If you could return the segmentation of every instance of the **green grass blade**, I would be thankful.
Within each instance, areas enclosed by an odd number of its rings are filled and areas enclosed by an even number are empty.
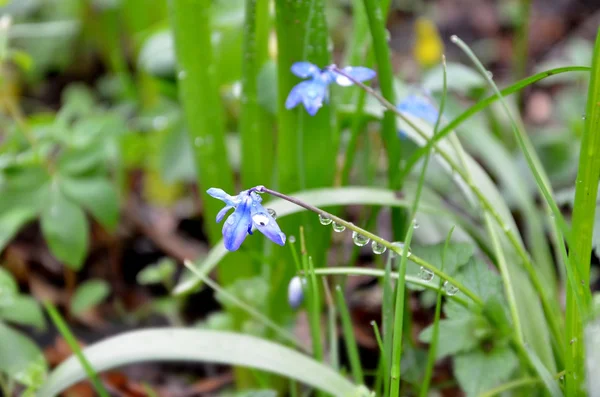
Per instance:
[[[351,316],[345,301],[342,289],[337,285],[335,289],[336,296],[336,300],[340,316],[346,349],[349,358],[351,370],[354,380],[358,384],[364,384],[364,379],[358,347],[354,334]]]
[[[241,177],[243,185],[246,188],[271,182],[274,162],[274,150],[272,126],[270,122],[271,116],[259,103],[258,90],[258,76],[267,59],[269,16],[269,0],[246,0],[244,31],[244,40],[242,76],[241,112],[240,116],[241,158]]]
[[[228,292],[227,290],[221,287],[215,282],[214,282],[208,277],[202,274],[198,274],[191,262],[185,261],[184,266],[194,273],[199,277],[201,277],[202,281],[217,293],[223,296],[228,301],[237,306],[266,327],[272,330],[284,340],[290,343],[301,350],[308,351],[307,347],[301,344],[293,334],[281,327],[249,305]]]
[[[531,364],[535,369],[539,377],[544,384],[545,387],[552,397],[564,397],[558,384],[546,367],[541,361],[533,349],[525,347],[523,352],[528,358]]]
[[[394,253],[390,252],[386,261],[384,273],[382,271],[383,281],[382,317],[383,345],[383,354],[382,361],[384,377],[384,395],[389,396],[390,378],[390,365],[392,357],[393,325],[394,317],[394,300],[392,278],[392,271],[391,271]]]
[[[221,201],[212,198],[204,192],[211,187],[218,187],[234,194],[234,186],[230,164],[228,163],[225,142],[225,129],[222,106],[218,88],[211,41],[211,2],[191,0],[172,0],[171,5],[171,17],[175,40],[175,46],[180,79],[178,83],[180,100],[183,106],[190,143],[193,148],[199,188],[204,205],[205,227],[213,244],[220,240],[222,226],[214,222],[217,213],[223,206]]]
[[[404,324],[405,298],[405,278],[408,254],[414,228],[409,227],[404,244],[405,244],[399,266],[399,277],[396,286],[396,294],[394,316],[393,336],[392,347],[392,358],[390,372],[390,397],[398,397],[400,392],[401,357],[402,353],[403,332]]]
[[[383,15],[381,2],[377,0],[364,0],[364,3],[369,24],[377,67],[379,83],[382,94],[390,103],[396,103],[393,82],[394,78],[393,73],[389,46],[387,40],[386,22]],[[400,140],[398,139],[396,125],[396,116],[389,110],[384,113],[382,124],[382,136],[385,143],[389,163],[388,176],[390,183],[396,180],[400,158]]]
[[[134,363],[163,361],[174,362],[208,362],[228,365],[249,367],[274,373],[291,378],[339,397],[358,395],[360,388],[354,385],[331,368],[287,347],[256,337],[236,333],[172,327],[150,329],[128,332],[104,340],[85,348],[83,352],[93,366],[102,371]],[[85,373],[77,359],[70,358],[58,366],[50,375],[38,393],[38,397],[54,397],[71,385],[85,377]]]
[[[441,301],[443,289],[443,280],[440,279],[436,300],[436,304],[433,323],[433,327],[431,341],[429,348],[425,374],[421,386],[420,393],[420,397],[427,397],[436,359],[439,329],[439,324],[441,312]],[[447,248],[449,244],[454,230],[454,226],[449,232],[446,239],[442,255],[441,271],[443,270],[446,256]]]
[[[585,126],[581,144],[578,170],[575,187],[575,200],[573,206],[572,229],[572,235],[577,237],[572,240],[569,253],[572,265],[578,266],[578,273],[581,278],[580,282],[587,290],[590,282],[590,262],[597,198],[598,182],[600,175],[600,30],[599,28],[593,54],[591,75],[588,91]],[[568,360],[566,380],[567,394],[572,396],[583,381],[584,367],[583,324],[585,313],[581,313],[574,304],[574,300],[570,293],[568,297],[567,306],[567,338],[574,356],[572,361]],[[571,345],[570,340],[576,340]]]
[[[315,359],[322,362],[324,357],[323,348],[320,317],[321,313],[321,299],[319,285],[314,270],[314,265],[311,257],[307,254],[305,235],[302,228],[300,232],[301,250],[301,255],[303,270],[306,277],[305,295],[307,299],[307,308],[311,338],[313,350],[313,355]]]
[[[439,141],[445,137],[453,131],[465,121],[482,110],[488,107],[499,99],[497,95],[493,94],[475,104],[451,121],[444,127],[439,132],[434,139],[430,140],[426,145],[420,148],[407,160],[407,165],[403,173],[408,173],[419,160],[428,151]],[[588,72],[591,68],[584,66],[570,66],[552,69],[538,73],[519,81],[500,91],[503,96],[510,95],[521,90],[526,87],[551,76],[569,72]]]
[[[67,343],[73,352],[79,365],[83,368],[82,377],[85,375],[91,382],[93,387],[100,397],[109,397],[110,395],[107,390],[106,390],[94,368],[83,353],[76,338],[71,332],[68,326],[56,308],[51,303],[47,302],[44,305],[52,321]]]

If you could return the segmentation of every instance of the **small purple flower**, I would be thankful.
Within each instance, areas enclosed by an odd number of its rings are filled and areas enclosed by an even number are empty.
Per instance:
[[[281,246],[285,245],[286,237],[279,227],[273,216],[261,205],[262,199],[260,195],[256,192],[256,188],[243,191],[236,196],[230,196],[221,189],[215,188],[211,188],[206,191],[211,196],[225,202],[226,206],[217,213],[216,221],[220,222],[231,208],[236,210],[228,217],[223,226],[222,232],[224,241],[225,248],[230,251],[236,251],[241,245],[248,234],[252,234],[252,227],[254,226],[272,241]]]
[[[439,114],[438,110],[430,100],[426,97],[413,94],[406,96],[397,106],[397,109],[412,116],[420,118],[432,125],[436,123]],[[399,133],[401,140],[407,137],[406,131],[400,130]]]
[[[302,102],[309,115],[314,116],[322,106],[324,101],[327,102],[329,97],[328,86],[334,82],[341,86],[349,86],[354,84],[348,77],[334,71],[329,67],[322,69],[311,63],[307,62],[297,62],[292,65],[291,69],[292,73],[301,78],[309,79],[300,83],[293,87],[288,96],[285,105],[286,109],[292,109]],[[341,70],[355,80],[361,82],[369,80],[375,77],[376,73],[371,69],[364,67],[346,67]]]
[[[296,309],[301,305],[304,299],[304,288],[306,285],[306,279],[298,276],[294,276],[290,281],[288,285],[288,302],[291,308]]]

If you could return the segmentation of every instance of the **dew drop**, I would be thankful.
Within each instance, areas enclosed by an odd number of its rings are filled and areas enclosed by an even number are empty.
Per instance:
[[[364,246],[369,243],[370,240],[371,239],[355,231],[353,231],[352,236],[352,237],[354,244],[360,247]]]
[[[179,71],[178,75],[178,79],[180,80],[184,80],[187,76],[187,72],[184,70],[180,70],[182,71]]]
[[[459,290],[458,288],[449,282],[447,281],[445,281],[443,285],[443,287],[445,291],[448,296],[454,296]]]
[[[277,218],[277,214],[275,210],[271,208],[267,208],[267,211],[272,218],[275,219]]]
[[[320,214],[319,215],[319,222],[323,225],[330,225],[332,223],[332,219],[329,218]]]
[[[386,250],[387,248],[383,245],[380,243],[376,241],[373,241],[371,245],[371,246],[373,253],[378,254],[383,254]]]
[[[294,235],[290,235],[288,238],[289,243],[293,243],[292,244],[296,242],[296,237]]]
[[[256,213],[256,214],[252,216],[252,219],[255,224],[259,226],[264,226],[268,225],[269,221],[269,218],[267,214],[263,213]]]
[[[236,216],[235,214],[231,214],[227,219],[227,221],[226,222],[231,225],[233,225],[234,224],[236,220]]]
[[[493,77],[493,73],[491,71],[487,70],[486,73],[488,78],[489,77],[491,80]]]
[[[453,34],[450,38],[450,40],[454,43],[458,42],[459,38],[458,40],[458,36],[454,35]]]
[[[418,220],[414,220],[413,223],[413,227],[414,229],[418,229],[420,226],[420,224],[416,221]]]
[[[339,233],[344,231],[347,228],[343,225],[339,224],[335,222],[333,222],[332,225],[332,227],[334,231]]]
[[[582,120],[586,120],[586,114],[583,114],[582,116]]]
[[[434,273],[426,268],[422,266],[421,266],[418,274],[419,278],[420,278],[425,281],[428,282],[432,280],[434,276]]]

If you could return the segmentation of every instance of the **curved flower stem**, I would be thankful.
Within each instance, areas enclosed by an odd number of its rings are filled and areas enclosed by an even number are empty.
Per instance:
[[[256,186],[253,190],[259,193],[266,193],[290,202],[331,220],[334,222],[360,234],[382,245],[401,256],[403,252],[403,248],[386,240],[345,220],[291,196],[272,190],[263,186]],[[483,300],[456,279],[441,271],[436,267],[413,254],[409,252],[408,259],[414,263],[431,271],[436,275],[452,284],[477,304],[483,306]]]
[[[524,248],[520,240],[502,218],[482,192],[469,178],[467,172],[456,164],[444,150],[438,150],[437,152],[447,163],[452,169],[469,187],[476,196],[485,211],[489,213],[494,220],[504,232],[510,243],[515,249],[521,259],[526,270],[531,279],[534,287],[539,294],[545,316],[550,326],[554,338],[559,344],[562,340],[562,334],[557,321],[557,309],[551,305],[546,288],[534,268],[533,263],[529,255]],[[349,76],[336,66],[332,65],[330,69],[348,78],[355,84],[377,99],[385,108],[394,112],[401,119],[405,122],[424,139],[427,141],[434,141],[390,102],[372,88],[356,80]]]

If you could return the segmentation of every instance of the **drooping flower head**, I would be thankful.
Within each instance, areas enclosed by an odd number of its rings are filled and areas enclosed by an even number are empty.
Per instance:
[[[433,126],[436,122],[439,114],[438,110],[432,102],[431,100],[424,96],[412,94],[407,96],[397,105],[397,109],[412,116],[422,119]],[[405,131],[401,130],[399,132],[400,138],[404,139],[408,136]]]
[[[298,276],[294,276],[290,281],[288,285],[288,302],[291,308],[296,309],[301,305],[304,299],[304,288],[306,285],[306,279]]]
[[[321,69],[315,65],[309,62],[297,62],[292,65],[291,69],[292,73],[301,78],[308,79],[300,83],[293,87],[288,96],[285,105],[286,109],[291,109],[302,103],[309,114],[313,117],[322,106],[324,101],[327,102],[329,97],[328,86],[334,82],[341,86],[348,86],[353,85],[353,81],[328,67]],[[341,70],[355,80],[361,82],[369,80],[375,77],[376,73],[371,69],[364,67],[346,67]]]
[[[236,251],[241,245],[248,234],[253,234],[252,231],[253,226],[275,243],[282,246],[285,244],[286,237],[279,227],[275,219],[262,205],[262,197],[256,192],[256,188],[243,191],[236,196],[231,196],[221,189],[215,188],[211,188],[206,191],[211,196],[225,202],[225,207],[219,211],[215,220],[220,223],[230,209],[236,209],[225,221],[222,231],[225,248],[230,251]]]

